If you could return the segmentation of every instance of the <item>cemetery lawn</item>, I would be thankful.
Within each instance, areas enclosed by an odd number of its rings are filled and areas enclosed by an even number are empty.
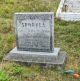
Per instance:
[[[72,75],[64,75],[63,72],[64,70],[57,71],[56,69],[52,69],[46,68],[47,69],[42,68],[37,64],[31,64],[33,65],[27,64],[29,65],[23,64],[21,64],[13,62],[3,61],[3,57],[5,57],[5,56],[10,50],[16,46],[15,40],[16,42],[15,34],[15,30],[13,26],[13,17],[15,12],[32,12],[36,11],[36,12],[40,11],[42,12],[47,11],[51,11],[55,13],[56,13],[57,7],[58,9],[59,0],[0,0],[0,81],[80,81],[80,79],[74,79]],[[76,71],[77,72],[78,70],[77,65],[80,64],[80,21],[78,22],[70,22],[62,21],[59,19],[55,18],[55,36],[55,47],[60,47],[61,49],[61,51],[66,51],[67,53],[67,61],[64,69],[72,69]]]

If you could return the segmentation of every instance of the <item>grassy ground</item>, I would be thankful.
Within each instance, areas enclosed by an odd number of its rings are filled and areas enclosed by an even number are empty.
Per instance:
[[[2,62],[2,58],[13,48],[14,48],[16,39],[15,38],[15,34],[13,24],[13,18],[14,12],[32,12],[37,11],[35,12],[42,11],[52,11],[56,12],[59,2],[59,0],[0,0],[0,70],[0,81],[80,81],[80,79],[73,79],[73,77],[69,75],[63,75],[63,70],[59,71],[58,71],[54,69],[47,69],[49,68],[43,69],[39,67],[41,66],[34,64],[32,66],[28,65],[29,66],[22,65],[12,62]],[[80,30],[80,22],[68,22],[62,21],[58,19],[55,18],[55,47],[60,47],[62,51],[66,51],[67,52],[67,56],[68,58],[65,67],[65,69],[75,69],[73,70],[77,71],[77,64],[79,64],[80,62]]]

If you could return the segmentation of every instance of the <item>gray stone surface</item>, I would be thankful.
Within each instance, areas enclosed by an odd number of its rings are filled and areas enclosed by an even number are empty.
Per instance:
[[[54,38],[53,40],[54,36],[53,37],[54,29],[54,22],[53,24],[54,20],[53,13],[51,12],[40,12],[42,13],[38,12],[34,13],[34,12],[32,13],[16,13],[14,19],[15,23],[14,25],[16,28],[17,46],[17,49],[21,51],[21,50],[24,51],[30,51],[45,52],[53,52],[54,40],[53,42]]]
[[[52,56],[57,57],[60,50],[60,48],[54,48],[54,51],[52,53],[44,52],[35,52],[25,51],[21,51],[17,50],[16,46],[14,49],[9,52],[12,53],[16,53],[14,54],[18,53],[17,54],[30,55],[35,56],[39,55],[43,56],[47,55],[45,56]]]
[[[64,64],[66,56],[66,54],[64,53],[59,52],[59,49],[57,48],[54,50],[58,50],[58,54],[59,54],[56,58],[52,52],[52,54],[50,53],[51,54],[47,53],[41,52],[43,53],[37,52],[31,52],[33,53],[29,52],[26,51],[26,53],[23,51],[18,51],[15,47],[4,59],[4,60],[15,61],[26,62],[39,63],[53,64],[62,65]]]
[[[66,12],[79,13],[80,13],[80,0],[65,0],[64,6],[65,4],[66,6]]]

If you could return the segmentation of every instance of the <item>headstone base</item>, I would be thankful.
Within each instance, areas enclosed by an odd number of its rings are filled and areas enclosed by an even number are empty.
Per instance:
[[[47,64],[56,65],[63,66],[66,58],[66,53],[64,52],[60,52],[60,48],[54,48],[54,52],[52,53],[39,52],[35,52],[23,51],[18,51],[17,48],[15,48],[11,51],[10,52],[4,59],[4,60],[13,61],[25,62],[36,63],[40,63]]]

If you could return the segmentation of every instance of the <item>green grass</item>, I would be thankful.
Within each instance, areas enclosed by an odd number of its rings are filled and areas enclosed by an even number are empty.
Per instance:
[[[10,81],[10,77],[6,74],[5,73],[4,71],[0,71],[0,81]]]
[[[12,62],[2,62],[3,57],[13,48],[14,48],[16,39],[15,38],[15,30],[13,26],[13,17],[15,12],[36,12],[40,11],[42,12],[47,11],[51,11],[56,13],[57,7],[58,9],[59,0],[27,0],[0,0],[0,68],[3,74],[2,76],[0,73],[0,77],[5,79],[4,76],[8,75],[7,78],[11,77],[10,78],[10,81],[80,81],[80,79],[75,79],[70,75],[63,75],[63,70],[59,71],[58,71],[54,69],[47,69],[49,68],[44,69],[40,68],[40,66],[36,64],[31,65],[33,66],[28,66],[22,65]],[[61,49],[61,51],[66,51],[67,53],[67,61],[65,65],[65,69],[74,69],[76,71],[78,70],[77,67],[78,64],[80,64],[80,21],[78,22],[71,22],[61,21],[60,19],[56,19],[55,17],[55,47],[60,47]],[[5,80],[0,80],[1,81],[5,81]],[[9,81],[7,79],[6,81]]]

